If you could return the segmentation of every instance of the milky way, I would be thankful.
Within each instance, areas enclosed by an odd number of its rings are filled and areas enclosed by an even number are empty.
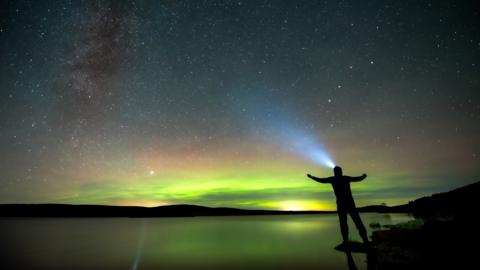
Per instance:
[[[67,142],[78,151],[84,151],[88,144],[85,137],[92,137],[92,141],[97,143],[105,137],[106,122],[117,113],[115,106],[117,105],[122,94],[118,89],[116,76],[119,72],[121,67],[127,64],[130,56],[129,51],[133,50],[133,44],[131,40],[134,36],[135,18],[131,8],[135,5],[127,5],[116,2],[96,4],[92,2],[87,5],[84,11],[85,19],[74,26],[71,35],[71,42],[65,51],[66,59],[62,74],[64,78],[60,81],[63,85],[59,87],[59,100],[61,123]]]
[[[331,209],[335,203],[330,188],[308,180],[305,173],[327,176],[333,173],[310,157],[328,155],[350,175],[368,174],[369,178],[353,187],[359,205],[382,203],[394,204],[477,181],[480,170],[479,156],[480,150],[480,58],[479,5],[474,1],[104,1],[96,3],[89,1],[2,1],[0,10],[0,203],[89,203],[127,205],[152,205],[182,203],[251,208],[291,209]]]

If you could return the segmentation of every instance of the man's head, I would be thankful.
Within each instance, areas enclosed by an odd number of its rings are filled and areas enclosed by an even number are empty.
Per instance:
[[[342,176],[343,175],[342,168],[338,166],[335,166],[333,170],[334,170],[334,175],[338,177],[338,176]]]

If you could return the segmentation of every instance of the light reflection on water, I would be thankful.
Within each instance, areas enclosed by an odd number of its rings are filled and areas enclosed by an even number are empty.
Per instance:
[[[0,219],[0,236],[2,264],[14,265],[16,269],[179,269],[292,269],[347,269],[347,260],[345,254],[332,249],[342,241],[336,214],[317,215],[213,217],[179,218],[152,218],[146,219],[112,218],[68,219],[58,218],[30,219]],[[369,223],[394,224],[411,220],[410,216],[402,214],[380,214],[368,213],[361,216],[370,233]],[[364,254],[354,253],[353,257],[358,269],[366,269],[366,258]],[[357,231],[349,219],[351,240],[360,240]]]
[[[145,227],[146,219],[142,219],[140,226],[139,238],[137,246],[137,250],[134,261],[132,266],[132,270],[137,270],[138,268],[139,262],[141,257],[144,244],[145,232]]]

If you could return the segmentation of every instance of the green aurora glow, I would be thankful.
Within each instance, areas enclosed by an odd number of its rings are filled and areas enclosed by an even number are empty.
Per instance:
[[[444,1],[411,4],[407,1],[365,4],[361,1],[324,2],[310,1],[169,1],[75,1],[64,3],[49,1],[1,1],[0,29],[0,203],[59,203],[137,205],[190,204],[258,209],[315,210],[334,210],[335,202],[331,187],[313,182],[305,175],[330,176],[332,172],[289,150],[292,141],[277,141],[271,134],[290,131],[295,126],[317,139],[348,176],[368,173],[368,179],[352,185],[358,206],[381,203],[393,205],[477,181],[480,173],[480,95],[480,36],[477,23],[478,15],[468,2]]]

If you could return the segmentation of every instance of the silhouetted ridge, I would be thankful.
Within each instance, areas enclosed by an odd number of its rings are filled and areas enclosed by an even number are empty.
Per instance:
[[[450,191],[420,198],[403,205],[394,206],[376,205],[367,206],[358,208],[359,211],[364,212],[396,213],[411,213],[417,216],[426,216],[449,215],[466,213],[470,209],[475,206],[480,204],[480,182],[476,182]]]
[[[466,186],[455,189],[451,191],[417,199],[407,205],[410,210],[414,215],[421,216],[444,215],[449,215],[453,214],[462,215],[472,211],[472,209],[480,204],[480,181]]]

